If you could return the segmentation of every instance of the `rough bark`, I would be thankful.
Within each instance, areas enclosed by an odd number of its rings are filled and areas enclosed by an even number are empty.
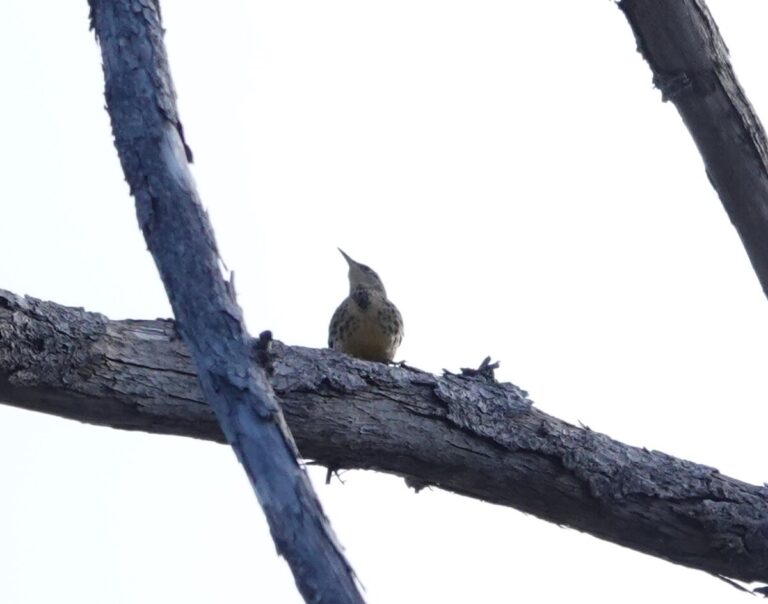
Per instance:
[[[362,468],[398,474],[415,486],[431,485],[519,510],[673,562],[739,580],[768,582],[768,488],[750,485],[720,474],[717,470],[654,451],[628,446],[588,429],[573,426],[537,410],[518,387],[479,376],[433,375],[416,370],[360,361],[332,351],[288,346],[273,342],[274,373],[271,379],[303,456],[333,469]],[[200,393],[192,361],[171,320],[111,321],[102,316],[0,291],[0,398],[4,403],[100,425],[224,441],[214,415]]]
[[[102,51],[106,101],[119,158],[136,203],[138,220],[167,292],[182,337],[190,351],[204,397],[215,411],[219,425],[244,467],[266,515],[277,550],[288,561],[301,594],[307,602],[358,603],[363,601],[352,571],[336,541],[305,472],[297,460],[297,452],[275,396],[261,366],[251,361],[249,339],[231,284],[224,280],[211,226],[201,204],[188,165],[192,156],[183,136],[165,50],[157,0],[90,0],[92,24]]]
[[[651,67],[655,86],[659,88],[665,100],[671,101],[676,107],[695,142],[704,161],[707,174],[744,245],[764,291],[768,296],[768,145],[763,127],[740,85],[729,60],[728,50],[706,5],[703,0],[621,0],[618,4],[628,20],[636,38],[638,49]]]

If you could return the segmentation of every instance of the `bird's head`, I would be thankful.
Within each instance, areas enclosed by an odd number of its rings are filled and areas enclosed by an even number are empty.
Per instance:
[[[349,265],[349,272],[348,274],[350,286],[350,293],[360,289],[374,290],[386,295],[384,286],[379,276],[374,270],[367,266],[357,262],[347,255],[344,251],[339,248],[339,250]]]

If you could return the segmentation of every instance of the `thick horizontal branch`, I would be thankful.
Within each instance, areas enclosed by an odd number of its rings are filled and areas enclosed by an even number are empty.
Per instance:
[[[404,476],[412,485],[434,485],[461,494],[507,506],[676,563],[740,580],[768,582],[768,490],[721,475],[717,470],[654,451],[629,446],[588,429],[575,427],[535,409],[519,388],[480,377],[449,375],[439,377],[416,370],[360,361],[332,351],[293,347],[273,342],[274,372],[271,379],[302,455],[331,468],[367,468]],[[200,393],[192,363],[171,321],[110,321],[104,316],[0,291],[0,399],[7,404],[115,428],[181,435],[224,442],[216,420]]]
[[[654,84],[661,90],[664,100],[669,100],[676,106],[704,161],[707,174],[742,241],[764,291],[768,296],[768,144],[763,126],[741,87],[730,63],[727,48],[704,0],[620,0],[618,4],[628,20],[636,38],[638,49],[652,69]]]

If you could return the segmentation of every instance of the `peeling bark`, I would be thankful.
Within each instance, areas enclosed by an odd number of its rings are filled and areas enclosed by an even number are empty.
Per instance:
[[[638,49],[652,69],[654,85],[662,92],[663,99],[674,104],[688,129],[704,161],[706,172],[728,215],[737,230],[764,291],[768,296],[768,144],[763,126],[741,87],[729,62],[728,50],[713,18],[703,0],[621,0],[618,4],[632,27]]]
[[[673,562],[737,580],[768,582],[768,488],[750,485],[720,474],[716,469],[621,443],[599,433],[565,423],[534,408],[524,391],[511,384],[494,382],[483,376],[435,375],[408,368],[365,362],[331,351],[272,344],[274,372],[271,379],[302,455],[332,469],[353,468],[371,469],[404,476],[411,485],[430,485],[516,509]],[[225,442],[215,418],[200,392],[192,362],[171,321],[110,321],[104,316],[0,291],[0,400],[11,405],[116,428],[180,435]]]

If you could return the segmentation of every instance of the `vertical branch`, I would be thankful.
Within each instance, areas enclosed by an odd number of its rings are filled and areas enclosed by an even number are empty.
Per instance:
[[[707,174],[741,239],[764,291],[768,296],[768,145],[763,127],[737,80],[729,60],[727,48],[707,7],[704,0],[620,0],[618,5],[628,20],[636,38],[638,49],[648,63],[653,73],[654,83],[661,91],[664,99],[673,102],[695,142],[704,161]]]
[[[251,360],[250,339],[231,289],[222,276],[214,236],[188,167],[192,155],[186,144],[175,104],[175,95],[167,61],[157,0],[90,0],[92,24],[101,47],[106,88],[106,100],[119,157],[136,204],[139,223],[162,278],[181,333],[194,359],[205,398],[215,411],[221,428],[245,469],[265,513],[278,551],[288,561],[299,589],[307,602],[362,603],[352,570],[342,554],[304,470],[297,461],[297,451],[264,371]]]

